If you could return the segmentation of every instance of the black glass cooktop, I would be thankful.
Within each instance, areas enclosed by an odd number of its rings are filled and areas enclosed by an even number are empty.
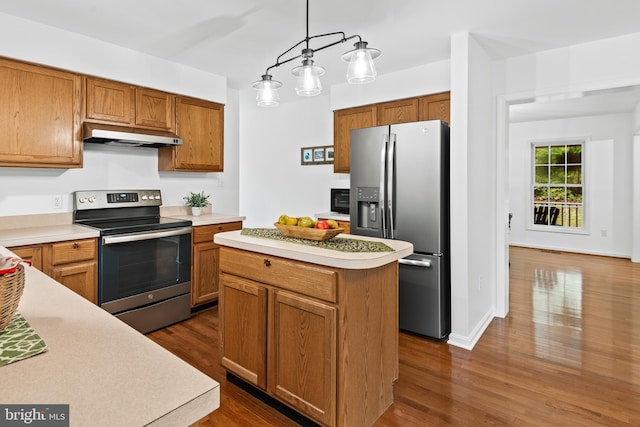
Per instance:
[[[101,235],[108,235],[130,233],[177,228],[191,226],[192,222],[188,220],[164,217],[146,217],[142,218],[134,218],[110,220],[87,220],[76,223],[100,230]]]

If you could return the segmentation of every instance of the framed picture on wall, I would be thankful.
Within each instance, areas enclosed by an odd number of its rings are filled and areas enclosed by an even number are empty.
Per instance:
[[[301,151],[301,162],[303,165],[308,164],[312,164],[313,162],[313,148],[308,147],[310,148],[302,148]]]
[[[333,162],[334,160],[334,147],[332,146],[325,148],[325,160],[329,162]]]
[[[334,153],[333,146],[318,146],[314,147],[301,147],[301,165],[307,165],[332,164],[334,160]]]

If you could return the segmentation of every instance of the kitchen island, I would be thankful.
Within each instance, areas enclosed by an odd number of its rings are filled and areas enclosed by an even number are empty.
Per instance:
[[[0,403],[27,405],[68,404],[70,426],[189,426],[219,407],[219,384],[116,318],[34,268],[25,267],[26,284],[17,310],[48,346],[46,352],[0,367]],[[10,256],[11,252],[0,246],[0,256]]]
[[[393,402],[393,385],[398,376],[398,259],[411,254],[414,247],[409,243],[358,236],[340,235],[331,240],[337,245],[362,241],[387,247],[379,252],[347,252],[293,240],[258,237],[237,231],[216,234],[213,241],[222,246],[220,254],[220,303],[221,363],[233,377],[286,405],[314,422],[328,426],[371,425]]]

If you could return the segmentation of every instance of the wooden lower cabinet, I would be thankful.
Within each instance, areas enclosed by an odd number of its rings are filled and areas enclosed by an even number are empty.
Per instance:
[[[302,413],[307,414],[310,418],[327,425],[333,424],[335,417],[336,393],[336,332],[337,308],[287,291],[272,290],[270,311],[273,324],[270,335],[269,354],[268,390],[270,394]]]
[[[97,305],[97,261],[88,261],[52,266],[49,275],[55,280],[61,283],[78,294]]]
[[[98,280],[97,267],[97,239],[80,239],[69,241],[14,247],[8,248],[14,253],[24,259],[31,261],[33,266],[93,303],[97,305],[97,284]]]
[[[193,307],[216,300],[218,298],[219,286],[219,248],[221,247],[213,242],[213,237],[216,233],[242,229],[242,221],[234,222],[193,227],[192,242],[192,260],[191,283],[191,306]]]
[[[10,248],[12,252],[22,259],[30,262],[33,267],[43,272],[42,247],[42,245],[28,245],[30,246],[25,246]]]
[[[222,247],[220,251],[220,323],[222,366],[240,378],[321,425],[332,426],[371,425],[393,402],[393,383],[398,377],[397,263],[367,270],[345,270],[230,248]]]

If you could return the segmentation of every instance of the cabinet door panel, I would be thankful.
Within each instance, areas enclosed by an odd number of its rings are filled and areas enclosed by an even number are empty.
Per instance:
[[[441,120],[450,124],[450,92],[426,96],[419,98],[419,120]]]
[[[193,267],[191,297],[191,307],[207,302],[211,301],[218,297],[219,286],[218,282],[219,260],[219,246],[212,242],[210,243],[202,243],[193,245]]]
[[[255,282],[222,273],[220,277],[221,291],[220,315],[221,351],[222,355],[221,365],[251,384],[266,391],[267,305],[267,289]]]
[[[85,298],[95,304],[97,304],[97,262],[93,261],[92,262],[76,263],[52,267],[51,277]]]
[[[135,124],[139,126],[150,127],[167,130],[174,130],[174,125],[175,109],[174,104],[175,96],[164,92],[145,88],[136,88],[135,95],[136,100],[135,119]]]
[[[162,148],[159,153],[159,169],[166,170],[203,171],[218,172],[223,171],[223,147],[224,105],[201,100],[182,97],[176,97],[176,132],[183,140],[183,145],[178,147]]]
[[[269,392],[278,398],[324,425],[333,425],[335,421],[336,381],[336,308],[322,303],[282,291],[274,291],[272,339],[269,374]]]
[[[79,75],[49,68],[0,59],[0,146],[0,166],[41,167],[82,167],[82,142],[80,136],[80,128],[82,80]]]
[[[418,98],[407,99],[382,103],[377,105],[377,126],[405,123],[418,121]]]
[[[376,116],[376,105],[367,106],[334,111],[334,173],[348,173],[350,170],[350,130],[375,126],[377,121]]]
[[[118,82],[91,78],[86,78],[86,112],[87,118],[101,120],[129,125],[133,123],[133,87],[127,84]]]
[[[43,269],[42,246],[38,245],[31,246],[27,246],[10,248],[10,250],[22,259],[30,261],[32,266],[40,271],[44,270]]]

